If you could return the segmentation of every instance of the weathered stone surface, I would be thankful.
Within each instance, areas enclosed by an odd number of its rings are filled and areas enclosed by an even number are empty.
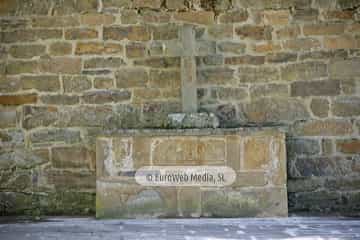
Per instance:
[[[212,68],[200,70],[198,70],[197,75],[197,81],[201,84],[230,84],[235,81],[234,80],[234,70],[230,68],[222,67],[218,67],[216,68]]]
[[[118,54],[123,52],[123,47],[121,44],[113,43],[93,42],[80,42],[76,44],[75,53],[75,54],[80,55],[101,54],[99,55],[106,54]]]
[[[252,67],[243,66],[239,67],[238,71],[240,82],[246,83],[255,82],[257,83],[262,82],[268,82],[277,81],[280,79],[280,75],[278,69],[273,67],[266,66]]]
[[[95,152],[91,151],[84,147],[79,147],[76,146],[72,147],[58,147],[52,148],[52,166],[56,168],[64,169],[69,168],[77,168],[94,169],[95,163]]]
[[[63,78],[63,84],[65,93],[66,92],[81,92],[85,90],[87,90],[91,88],[91,80],[85,76],[67,76]]]
[[[95,188],[96,186],[96,181],[95,174],[92,172],[88,171],[84,171],[76,172],[65,170],[47,170],[44,174],[48,180],[49,184],[53,185],[57,191],[62,190],[66,191],[73,190],[91,190]]]
[[[7,130],[0,130],[0,147],[5,148],[24,147],[25,144],[24,139],[24,133],[22,130],[16,129],[11,129]]]
[[[38,61],[8,61],[5,67],[5,73],[9,75],[13,75],[27,73],[31,74],[32,73],[38,73],[39,71]]]
[[[127,218],[133,218],[142,216],[151,217],[170,217],[183,216],[190,217],[228,217],[251,216],[280,216],[287,215],[286,200],[286,193],[283,189],[286,178],[286,169],[280,166],[285,163],[284,151],[280,151],[281,145],[285,144],[283,135],[274,131],[254,132],[243,132],[236,129],[222,130],[207,130],[166,130],[140,131],[124,132],[118,137],[102,137],[97,139],[97,217],[106,218],[122,217]],[[256,190],[252,189],[226,188],[219,194],[219,189],[209,188],[203,189],[196,187],[171,187],[163,188],[142,186],[136,183],[131,174],[136,168],[152,164],[157,165],[177,166],[199,165],[222,165],[237,166],[237,171],[241,166],[242,172],[238,173],[243,177],[247,176],[245,186],[256,186]],[[274,182],[280,188],[266,187],[266,181]],[[264,170],[254,175],[246,170],[263,169]],[[237,150],[240,154],[228,155],[232,151],[227,151],[230,146],[233,150]],[[265,179],[266,173],[277,177]],[[281,181],[274,180],[281,175],[285,177]],[[272,168],[265,168],[266,164],[274,164]],[[243,143],[245,147],[238,151]],[[240,186],[238,181],[235,186]],[[281,204],[279,208],[273,208]]]
[[[310,177],[314,176],[318,177],[323,176],[343,176],[351,172],[351,161],[340,157],[312,157],[314,158],[306,157],[301,158],[297,158],[295,164],[294,170],[289,172],[291,177]]]
[[[242,111],[245,116],[246,120],[250,122],[260,123],[269,122],[286,122],[290,121],[303,120],[309,118],[309,114],[305,106],[305,104],[300,101],[293,99],[294,100],[284,99],[275,99],[277,98],[267,99],[263,98],[252,102],[247,104],[243,107]]]
[[[80,97],[72,95],[57,94],[53,95],[41,95],[40,98],[41,102],[45,104],[64,105],[74,105],[78,103],[79,103],[79,98]]]
[[[242,38],[246,38],[254,40],[271,40],[272,38],[271,34],[272,30],[272,28],[268,26],[265,27],[261,26],[244,25],[244,26],[237,27],[235,28],[235,32],[238,36]]]
[[[336,35],[340,34],[344,32],[344,25],[342,24],[338,24],[334,23],[336,24],[319,24],[305,25],[303,28],[304,35]]]
[[[360,98],[356,97],[343,97],[339,98],[336,98],[332,103],[332,111],[335,116],[345,117],[358,116],[360,115]]]
[[[350,140],[338,140],[336,143],[336,147],[337,151],[342,153],[349,154],[359,154],[360,152],[360,140],[358,139],[352,139]]]
[[[27,94],[9,95],[0,95],[0,105],[20,105],[27,104],[36,103],[38,99],[38,95],[37,94],[29,93],[31,94]]]
[[[287,146],[287,150],[290,162],[297,156],[308,156],[321,154],[320,153],[321,150],[319,141],[315,139],[292,138],[291,138],[288,138],[286,142]]]
[[[248,14],[246,10],[245,9],[241,9],[236,11],[227,12],[220,14],[219,19],[220,22],[223,23],[234,23],[243,22],[247,20],[248,18]]]
[[[209,25],[213,23],[214,21],[214,12],[210,11],[191,11],[187,12],[179,12],[175,14],[174,15],[175,20],[198,24],[205,25]]]
[[[45,53],[45,49],[46,49],[44,45],[14,45],[10,47],[9,52],[12,57],[17,58],[32,58],[34,57],[43,55]]]
[[[211,113],[210,114],[206,113],[195,113],[191,114],[179,113],[168,114],[168,127],[171,128],[217,128],[219,125],[219,121],[215,115]]]
[[[80,135],[80,131],[76,130],[68,129],[57,128],[53,129],[46,129],[36,130],[32,131],[29,135],[29,139],[32,145],[40,144],[38,145],[50,142],[53,143],[62,143],[71,144],[75,143],[80,142],[81,138]]]
[[[67,29],[65,32],[65,39],[68,40],[79,40],[90,39],[94,39],[98,38],[98,33],[95,29],[85,28],[78,28],[74,29]]]
[[[81,59],[77,58],[74,58],[62,57],[60,58],[41,59],[39,67],[41,72],[46,73],[58,73],[71,74],[75,74],[80,73],[81,69]]]
[[[350,121],[344,120],[340,120],[331,119],[327,120],[321,120],[315,121],[317,120],[300,123],[299,123],[294,126],[294,130],[293,130],[296,135],[305,136],[336,136],[351,135],[353,131],[352,123]]]
[[[219,40],[223,39],[232,38],[233,36],[233,26],[228,24],[217,24],[219,25],[214,25],[209,27],[208,29],[208,33],[210,37]]]
[[[85,14],[80,16],[80,23],[86,25],[92,26],[101,25],[108,25],[112,24],[115,20],[115,17],[109,14],[104,14],[92,13],[88,13],[90,14]]]
[[[211,97],[217,99],[224,101],[239,100],[243,100],[247,98],[248,96],[248,92],[246,88],[237,88],[223,87],[220,87],[216,88],[212,88],[211,91]]]
[[[284,45],[283,43],[283,48],[286,49],[294,51],[307,51],[320,48],[321,44],[320,43],[317,39],[311,38],[296,38],[298,39],[293,39],[285,41]],[[298,33],[296,29],[291,29],[293,30],[287,30],[284,32],[278,33],[280,34],[289,37],[293,36],[296,37]]]
[[[98,77],[94,79],[94,87],[98,89],[108,89],[113,87],[114,85],[114,80],[112,78],[108,77]]]
[[[355,77],[359,75],[360,71],[358,67],[360,63],[360,59],[358,58],[353,58],[355,59],[341,60],[333,60],[329,66],[329,70],[330,76],[338,78],[349,77]]]
[[[277,30],[276,31],[276,35],[278,39],[293,39],[299,36],[300,34],[300,27],[298,26],[288,26],[281,28]],[[291,41],[290,43],[292,43]]]
[[[150,81],[150,87],[159,88],[174,88],[181,87],[181,81],[180,72],[178,71],[165,71],[151,70],[149,75]]]
[[[301,63],[291,64],[281,68],[281,76],[284,81],[291,81],[298,80],[302,81],[318,79],[319,78],[326,77],[327,75],[327,65],[323,63],[315,62],[307,62],[305,63]]]
[[[265,57],[263,56],[259,56],[243,55],[245,56],[235,57],[231,57],[225,58],[225,64],[232,65],[245,65],[243,64],[250,65],[261,65],[265,63]]]
[[[39,40],[56,39],[61,39],[62,37],[62,30],[56,29],[41,29],[27,30],[21,29],[23,30],[17,30],[5,32],[2,32],[2,40],[4,43],[25,42],[31,42]]]
[[[125,64],[124,60],[121,58],[113,57],[109,57],[107,58],[92,58],[84,61],[84,68],[87,69],[97,69],[118,68]]]
[[[228,53],[239,54],[243,54],[245,52],[246,44],[242,43],[232,42],[221,42],[219,43],[218,44],[218,48],[221,52]]]
[[[135,65],[152,67],[153,68],[165,68],[180,67],[180,58],[178,57],[152,57],[154,58],[149,58],[142,60],[135,60],[134,63]]]
[[[123,90],[124,91],[112,90],[97,90],[95,91],[90,91],[83,94],[82,98],[81,98],[84,103],[93,104],[101,104],[115,102],[115,103],[119,102],[123,102],[131,99],[131,92]]]
[[[324,118],[328,116],[330,107],[329,105],[329,101],[327,99],[323,98],[314,98],[316,99],[312,99],[310,106],[312,113],[317,117]]]
[[[153,27],[152,29],[153,35],[153,39],[156,40],[168,40],[177,39],[179,35],[179,28],[177,25],[173,24],[166,24],[168,25],[164,25]]]
[[[0,107],[0,119],[2,120],[0,123],[0,128],[9,128],[16,127],[17,122],[18,118],[18,114],[15,107]]]
[[[25,129],[29,129],[38,127],[43,126],[45,127],[55,123],[58,118],[58,110],[56,107],[40,106],[32,106],[28,105],[23,107],[23,114],[22,125]]]
[[[244,146],[244,166],[243,166],[245,170],[251,170],[266,169],[266,168],[269,163],[270,155],[270,148],[269,139],[265,138],[252,138],[248,139],[245,139]]]
[[[0,156],[1,161],[0,162],[0,169],[4,170],[14,168],[14,167],[20,169],[30,169],[43,164],[49,161],[48,154],[44,154],[40,152],[32,151],[20,148],[19,148],[12,151],[1,151]]]
[[[146,70],[142,68],[122,68],[115,74],[116,80],[116,84],[117,88],[123,88],[142,87],[146,87],[149,77],[149,76]]]
[[[290,11],[288,10],[278,10],[276,11],[270,10],[264,12],[264,16],[265,24],[270,25],[285,25],[289,24],[290,15]]]
[[[286,216],[286,201],[284,202],[278,199],[279,196],[285,197],[286,191],[280,188],[274,188],[262,192],[256,191],[246,192],[248,191],[238,192],[230,190],[225,190],[219,191],[213,190],[209,190],[202,192],[202,209],[204,217],[219,217],[223,216],[230,217],[242,217],[269,216],[274,214],[278,216]]]
[[[144,45],[140,43],[133,43],[126,46],[126,56],[129,58],[138,58],[145,57],[146,53],[145,49],[146,51],[145,45]]]
[[[339,95],[340,93],[340,82],[336,80],[331,80],[327,81],[309,81],[295,82],[291,84],[291,96],[297,97],[298,96],[302,97],[311,96],[332,96]]]
[[[265,97],[287,97],[291,94],[289,94],[289,89],[288,85],[282,84],[264,84],[266,85],[260,84],[262,85],[254,85],[250,87],[250,95],[251,99],[253,99]]]
[[[60,84],[59,77],[55,75],[41,75],[37,76],[29,75],[27,76],[23,76],[19,79],[21,79],[22,89],[27,90],[32,89],[40,91],[49,92],[59,91],[60,89]]]
[[[250,0],[236,0],[233,2],[234,6],[246,8],[250,8],[248,7],[259,9],[289,9],[290,7],[294,7],[301,8],[305,6],[310,6],[312,1],[308,0],[254,0],[256,1]]]
[[[150,40],[151,36],[150,30],[146,27],[142,26],[134,26],[128,27],[116,26],[112,26],[110,27],[105,27],[103,31],[103,38],[106,40],[120,40],[127,39],[131,41],[146,41]]]
[[[49,51],[51,55],[58,56],[70,55],[72,51],[72,45],[71,43],[63,42],[54,42],[56,43],[52,43],[49,48]]]
[[[315,21],[318,19],[319,15],[319,11],[318,9],[306,8],[297,8],[299,9],[294,9],[296,10],[292,12],[293,18],[293,20],[297,22],[308,21]]]

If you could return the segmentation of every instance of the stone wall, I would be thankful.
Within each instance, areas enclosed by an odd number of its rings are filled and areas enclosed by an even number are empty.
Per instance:
[[[0,4],[0,54],[1,58],[0,71],[0,214],[87,214],[95,212],[95,136],[120,128],[166,127],[165,117],[168,113],[181,111],[181,94],[180,57],[183,51],[179,32],[183,24],[194,24],[196,31],[197,90],[199,111],[211,111],[220,118],[222,127],[235,127],[243,125],[278,125],[288,133],[288,191],[290,213],[316,213],[358,215],[360,211],[360,77],[360,29],[359,0],[149,0],[2,0]]]

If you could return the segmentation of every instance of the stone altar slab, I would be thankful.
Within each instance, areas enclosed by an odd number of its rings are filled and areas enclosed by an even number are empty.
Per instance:
[[[230,129],[140,130],[124,130],[113,136],[97,138],[96,149],[97,186],[96,195],[96,217],[101,218],[154,218],[187,217],[262,217],[287,216],[286,159],[285,137],[283,133],[270,129],[239,128],[241,129]],[[139,185],[134,178],[136,170],[145,166],[229,166],[236,172],[236,181],[229,186],[221,187],[185,187],[181,186],[161,187],[152,187]]]

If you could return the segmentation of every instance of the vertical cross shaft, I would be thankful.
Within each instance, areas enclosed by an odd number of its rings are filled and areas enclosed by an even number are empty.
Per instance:
[[[182,108],[184,113],[197,113],[197,100],[196,77],[196,63],[194,54],[196,50],[195,47],[195,35],[193,27],[190,25],[183,25],[181,32],[181,39],[183,48],[183,52],[181,60],[181,74],[182,90],[181,88],[182,96]]]

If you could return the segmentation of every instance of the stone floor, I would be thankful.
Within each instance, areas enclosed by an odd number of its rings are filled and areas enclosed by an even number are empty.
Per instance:
[[[197,219],[190,220],[186,219],[152,220],[116,220],[100,221],[90,218],[50,218],[44,221],[33,222],[14,220],[4,218],[0,218],[0,240],[40,239],[49,240],[55,239],[70,240],[74,239],[79,240],[89,240],[98,239],[105,240],[109,239],[114,240],[151,239],[159,240],[164,239],[175,240],[179,239],[190,240],[195,239],[199,240],[240,239],[282,239],[305,240],[321,240],[360,239],[360,219],[338,218],[299,218],[267,219]]]

